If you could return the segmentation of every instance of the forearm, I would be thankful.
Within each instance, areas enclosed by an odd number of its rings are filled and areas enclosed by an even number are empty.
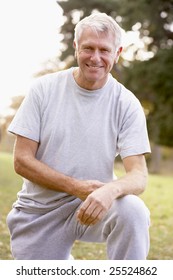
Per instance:
[[[25,155],[22,157],[15,157],[14,166],[16,173],[29,180],[41,186],[52,189],[57,191],[66,192],[73,195],[73,192],[75,192],[75,188],[79,185],[80,181],[76,179],[67,176],[51,168],[47,165],[41,162],[35,158]]]
[[[118,198],[122,197],[122,196],[130,194],[139,195],[145,190],[147,184],[148,174],[147,170],[143,171],[144,172],[137,170],[132,170],[134,171],[127,172],[124,176],[119,178],[116,180],[105,185],[105,187],[107,187],[111,189],[112,195],[115,199]]]
[[[88,195],[96,189],[102,186],[104,184],[95,180],[79,180],[75,178],[66,175],[53,169],[47,165],[41,162],[34,157],[26,155],[20,156],[15,155],[14,165],[16,173],[29,180],[43,187],[54,190],[54,191],[65,192],[71,195],[73,195],[81,199],[81,200],[85,200]]]

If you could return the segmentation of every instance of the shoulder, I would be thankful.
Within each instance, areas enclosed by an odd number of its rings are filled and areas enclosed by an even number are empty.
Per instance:
[[[115,98],[117,103],[121,106],[125,107],[129,107],[131,105],[136,107],[141,107],[140,101],[139,100],[135,95],[135,94],[128,89],[121,83],[115,79],[115,78],[111,76],[109,85],[111,89],[111,93],[114,97]]]
[[[67,79],[68,80],[69,74],[70,76],[71,69],[69,69],[67,70],[60,71],[53,73],[47,74],[40,77],[35,78],[31,83],[28,89],[28,91],[27,95],[29,98],[33,98],[39,101],[39,99],[41,103],[45,101],[46,102],[52,97],[58,93],[62,87],[62,83],[63,85]]]
[[[30,87],[33,88],[41,88],[53,86],[57,83],[61,81],[62,81],[63,78],[68,77],[69,74],[70,76],[71,69],[66,69],[68,70],[64,70],[52,73],[46,74],[40,77],[35,78],[31,84]]]

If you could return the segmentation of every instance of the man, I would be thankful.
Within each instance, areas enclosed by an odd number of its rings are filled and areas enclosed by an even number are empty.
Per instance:
[[[10,126],[8,130],[16,135],[16,142],[14,152],[14,170],[24,178],[22,190],[18,194],[18,198],[8,216],[7,221],[11,235],[12,252],[15,259],[68,259],[75,240],[94,242],[106,242],[108,259],[146,259],[149,248],[149,212],[138,195],[144,191],[147,181],[147,169],[144,154],[150,152],[145,117],[141,105],[135,96],[112,77],[110,73],[113,66],[117,62],[122,49],[122,30],[112,18],[103,13],[98,13],[85,18],[79,22],[75,29],[74,46],[78,67],[62,71],[36,79],[34,83]],[[113,176],[114,163],[115,157],[120,154],[126,173],[123,177],[116,180]]]

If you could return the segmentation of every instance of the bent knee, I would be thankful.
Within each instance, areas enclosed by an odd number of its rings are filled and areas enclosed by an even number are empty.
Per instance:
[[[124,220],[133,220],[131,221],[137,220],[135,221],[139,220],[140,222],[143,220],[147,221],[149,223],[150,212],[144,203],[142,199],[135,195],[127,195],[121,198],[116,201],[117,205],[118,212],[118,216],[122,218]]]

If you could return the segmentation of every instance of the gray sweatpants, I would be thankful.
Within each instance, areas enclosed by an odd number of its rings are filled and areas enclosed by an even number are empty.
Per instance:
[[[86,226],[79,223],[76,218],[76,212],[81,202],[78,198],[71,202],[49,212],[45,214],[29,214],[14,208],[12,209],[7,218],[7,222],[11,236],[11,245],[13,257],[16,259],[25,260],[64,260],[69,258],[72,246],[75,240],[78,240],[90,242],[106,242],[108,259],[115,260],[143,260],[147,258],[149,247],[149,212],[143,202],[139,197],[133,195],[129,195],[116,200],[103,220],[94,226]]]

